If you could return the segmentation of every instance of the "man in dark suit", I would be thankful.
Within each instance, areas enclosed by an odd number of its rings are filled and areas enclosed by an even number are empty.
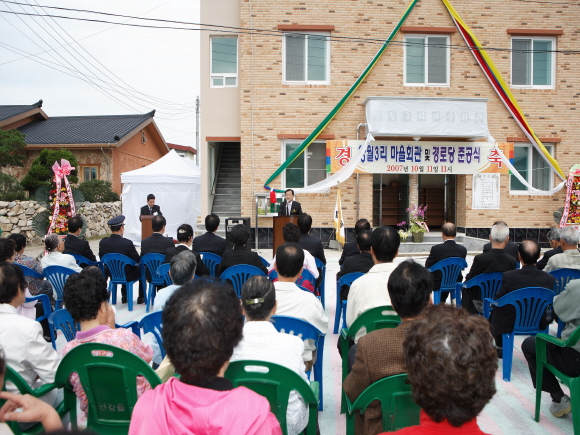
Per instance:
[[[367,273],[374,265],[374,261],[371,252],[371,238],[372,232],[368,230],[366,231],[362,231],[357,234],[357,238],[356,242],[361,254],[352,256],[346,258],[340,270],[336,275],[337,282],[341,277],[351,273]],[[347,300],[350,286],[343,286],[340,294],[341,300]]]
[[[68,219],[68,226],[69,232],[64,239],[65,249],[62,253],[67,254],[76,254],[81,255],[93,262],[97,261],[95,256],[91,249],[88,241],[80,239],[79,237],[82,231],[83,221],[79,216],[75,216]]]
[[[549,232],[547,236],[549,242],[552,249],[546,252],[542,258],[537,262],[536,266],[538,270],[543,270],[546,266],[548,262],[551,257],[557,254],[563,253],[562,247],[560,245],[560,229],[556,228],[552,228]]]
[[[345,243],[342,252],[341,256],[339,260],[339,265],[342,266],[344,262],[347,257],[354,256],[360,254],[360,251],[357,244],[356,240],[354,241]],[[354,228],[355,230],[355,237],[362,231],[367,231],[371,230],[370,222],[366,219],[359,219],[356,223]]]
[[[516,261],[520,261],[518,259],[518,244],[512,241],[507,240],[509,241],[504,249],[505,253],[510,254]],[[483,253],[490,252],[492,249],[492,243],[488,243],[483,246]],[[507,227],[509,226],[503,221],[498,221],[494,222],[493,226],[500,224],[504,225]]]
[[[494,299],[496,300],[515,290],[522,289],[528,287],[542,287],[552,290],[555,282],[555,278],[547,272],[541,271],[536,268],[536,262],[540,255],[540,246],[535,240],[525,239],[519,246],[519,258],[522,265],[521,269],[504,272],[502,276],[502,285],[496,294]],[[492,334],[495,338],[498,354],[501,358],[502,338],[502,334],[510,333],[513,329],[515,320],[515,308],[512,306],[507,306],[494,308],[491,313],[490,320],[492,330]]]
[[[172,246],[166,249],[163,263],[170,263],[173,257],[186,250],[192,252],[196,261],[195,274],[198,276],[210,276],[210,269],[203,263],[200,254],[195,251],[191,250],[193,237],[193,228],[188,224],[182,224],[177,230],[177,238],[178,242],[177,246]]]
[[[301,247],[309,252],[313,257],[317,258],[324,264],[326,264],[326,260],[322,243],[318,238],[309,234],[312,226],[312,217],[307,214],[302,214],[298,220],[298,226],[300,230],[301,235],[298,243]]]
[[[192,245],[192,249],[197,252],[210,252],[222,257],[227,248],[227,243],[225,239],[216,235],[215,233],[220,225],[220,217],[214,214],[206,215],[205,222],[206,233],[193,239]]]
[[[121,215],[110,219],[107,223],[111,229],[112,235],[101,240],[99,244],[99,257],[102,259],[106,254],[113,253],[121,254],[126,256],[138,263],[140,258],[133,244],[130,240],[123,237],[124,233],[124,225],[125,216]],[[139,266],[126,266],[125,272],[129,281],[139,280],[139,295],[137,301],[138,305],[144,303],[144,292],[140,279],[140,271]],[[127,299],[126,286],[123,285],[121,289],[122,297],[122,303],[127,303]]]
[[[166,225],[166,219],[161,215],[155,215],[152,220],[152,228],[153,232],[152,235],[141,241],[141,253],[140,258],[142,258],[146,255],[152,253],[156,253],[165,255],[167,249],[174,247],[175,245],[172,238],[164,236]],[[151,280],[151,275],[148,269],[146,271],[146,278],[149,283]],[[164,287],[164,285],[157,286],[156,291]]]
[[[425,262],[425,267],[429,268],[442,260],[452,257],[457,257],[465,259],[467,254],[467,250],[464,246],[460,245],[455,242],[456,232],[456,227],[452,222],[447,222],[441,227],[443,243],[433,246],[428,257]],[[441,271],[436,271],[432,273],[433,279],[433,290],[439,290],[441,285],[442,275]],[[441,297],[441,302],[444,303],[447,299],[449,292],[442,292]],[[463,282],[463,275],[460,273],[457,278],[457,282]]]
[[[234,245],[234,249],[225,252],[221,262],[217,268],[216,275],[218,277],[228,268],[239,264],[249,265],[257,267],[267,275],[268,273],[267,269],[262,262],[257,253],[247,249],[246,244],[249,238],[249,233],[245,226],[241,224],[237,224],[231,230],[231,239]]]
[[[514,257],[503,251],[509,240],[509,231],[508,227],[502,224],[495,224],[491,230],[490,238],[492,250],[475,256],[470,270],[466,277],[466,281],[482,273],[500,272],[504,272],[516,269],[516,261]],[[478,313],[472,301],[481,299],[481,289],[477,286],[463,290],[462,299],[462,306],[471,313],[476,314]]]
[[[162,214],[158,205],[155,205],[155,197],[152,193],[147,196],[147,205],[141,207],[140,216],[145,215],[157,215],[161,216]]]
[[[280,207],[279,216],[288,216],[290,215],[295,216],[299,216],[303,213],[301,207],[300,203],[294,200],[294,191],[291,189],[287,189],[285,192],[285,201],[283,201]]]
[[[346,378],[343,385],[344,391],[351,401],[355,401],[365,389],[374,383],[384,378],[398,374],[407,372],[403,359],[403,344],[406,334],[414,319],[420,318],[422,310],[429,304],[432,287],[432,278],[427,270],[417,263],[410,261],[405,261],[395,268],[388,280],[387,287],[392,306],[401,318],[401,323],[395,328],[387,328],[374,331],[361,338],[357,345],[353,346],[349,352],[349,366],[352,365],[352,370]],[[355,432],[362,434],[374,434],[382,432],[381,408],[379,402],[373,401],[362,416],[357,411],[355,422]]]

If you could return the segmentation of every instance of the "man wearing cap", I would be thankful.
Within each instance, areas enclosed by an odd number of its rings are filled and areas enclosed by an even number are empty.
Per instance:
[[[112,235],[101,240],[99,244],[99,256],[101,260],[104,255],[113,253],[125,255],[138,263],[140,258],[133,244],[130,240],[123,237],[124,233],[124,225],[125,216],[121,215],[110,219],[107,223],[111,229]],[[144,292],[141,284],[140,275],[140,270],[138,266],[126,266],[125,271],[128,281],[139,280],[139,296],[137,300],[138,305],[144,303]],[[121,289],[122,297],[122,303],[127,303],[127,298],[126,287],[124,284]]]

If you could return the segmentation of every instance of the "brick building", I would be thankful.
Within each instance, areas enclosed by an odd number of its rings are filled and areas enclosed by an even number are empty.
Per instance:
[[[309,135],[335,106],[372,59],[406,11],[410,1],[306,0],[299,2],[287,0],[245,1],[201,0],[201,23],[214,25],[201,33],[201,145],[202,191],[209,194],[204,198],[202,214],[212,210],[225,213],[221,203],[229,203],[228,213],[254,217],[255,194],[265,192],[262,185],[301,141]],[[497,96],[458,31],[442,0],[423,0],[416,5],[370,74],[308,150],[308,156],[296,162],[271,184],[276,188],[303,187],[324,176],[327,141],[364,138],[365,104],[368,98],[419,97],[429,99],[478,99],[486,103],[488,130],[497,141],[514,144],[513,164],[533,187],[549,191],[561,181],[529,142]],[[513,0],[492,3],[452,0],[453,7],[481,41],[524,113],[528,122],[565,173],[578,161],[575,142],[580,129],[575,117],[580,85],[577,79],[580,55],[570,51],[577,50],[579,7],[567,2],[538,3]],[[487,237],[492,221],[501,218],[507,222],[516,241],[529,237],[544,241],[545,229],[555,225],[552,213],[564,203],[565,189],[551,195],[531,195],[527,187],[510,174],[499,176],[499,209],[473,209],[473,174],[430,175],[387,173],[354,175],[342,185],[345,226],[352,228],[357,218],[367,217],[376,225],[404,220],[404,208],[410,204],[429,204],[428,223],[438,228],[446,217],[471,236]],[[304,211],[312,215],[316,229],[325,241],[330,237],[336,192],[334,188],[325,193],[298,195]],[[422,135],[419,141],[468,141],[474,138],[444,138]],[[412,141],[415,134],[375,139]],[[260,244],[268,245],[268,230],[260,231]],[[259,217],[259,227],[271,227],[271,219]],[[231,180],[221,180],[228,172]]]

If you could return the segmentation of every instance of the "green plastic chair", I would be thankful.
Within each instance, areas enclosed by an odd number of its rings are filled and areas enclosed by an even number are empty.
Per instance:
[[[407,427],[419,424],[420,416],[420,407],[412,400],[411,388],[407,374],[399,374],[382,379],[374,383],[363,391],[354,403],[350,402],[345,393],[344,395],[348,410],[346,417],[347,423],[347,428],[346,435],[355,435],[355,412],[359,412],[363,414],[367,407],[375,400],[380,400],[382,416],[383,431],[388,432],[392,432]]]
[[[376,330],[386,328],[396,328],[401,322],[400,316],[396,315],[392,306],[380,306],[366,311],[357,318],[349,328],[342,328],[339,339],[342,356],[342,380],[343,384],[349,372],[348,367],[348,356],[349,350],[353,343],[354,338],[358,332],[362,327],[366,327],[367,333]],[[346,405],[343,394],[341,405],[341,413],[346,413]]]
[[[287,428],[286,415],[290,392],[296,390],[302,397],[308,409],[309,415],[308,425],[303,433],[307,435],[315,435],[317,431],[318,405],[318,382],[314,381],[309,384],[301,378],[298,374],[287,368],[277,364],[253,360],[245,360],[230,363],[225,375],[236,387],[243,386],[263,396],[269,401],[271,410],[279,421],[283,434],[287,435]]]
[[[6,365],[6,370],[4,382],[2,390],[6,392],[5,383],[8,381],[12,382],[21,395],[29,394],[34,397],[39,398],[56,388],[56,384],[46,384],[36,389],[32,389],[24,379],[15,371],[10,367]],[[41,423],[37,423],[26,430],[21,430],[18,422],[12,421],[7,423],[15,435],[32,435],[44,433],[44,428]],[[64,401],[55,409],[61,417],[66,414],[67,410]],[[0,398],[0,408],[6,401]]]
[[[55,382],[57,388],[64,388],[65,405],[70,411],[73,428],[77,429],[76,402],[76,396],[69,381],[71,373],[76,372],[88,399],[87,429],[103,434],[127,434],[133,409],[137,401],[137,375],[143,375],[153,389],[162,382],[153,369],[142,359],[130,352],[115,346],[98,343],[88,343],[77,346],[65,355],[57,370]],[[106,351],[112,354],[107,356],[97,355],[95,351]]]
[[[547,362],[546,351],[546,343],[549,342],[559,347],[571,347],[575,345],[580,338],[580,328],[577,328],[566,341],[543,333],[536,334],[536,396],[535,419],[536,423],[540,421],[540,406],[542,389],[541,388],[543,380],[543,369],[546,368],[551,372],[563,383],[569,387],[570,391],[570,398],[572,406],[572,414],[574,434],[580,435],[580,377],[571,377],[566,375]]]

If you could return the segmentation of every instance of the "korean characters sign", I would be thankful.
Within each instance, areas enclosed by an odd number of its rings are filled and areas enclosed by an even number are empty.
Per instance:
[[[501,160],[500,152],[504,153],[508,159],[513,157],[513,143],[498,143],[499,153],[490,142],[453,142],[393,141],[377,141],[368,144],[361,156],[356,172],[361,173],[397,173],[420,174],[467,174],[486,173],[509,174],[509,170]],[[330,172],[335,173],[353,157],[362,141],[327,141],[327,155],[330,161]]]

